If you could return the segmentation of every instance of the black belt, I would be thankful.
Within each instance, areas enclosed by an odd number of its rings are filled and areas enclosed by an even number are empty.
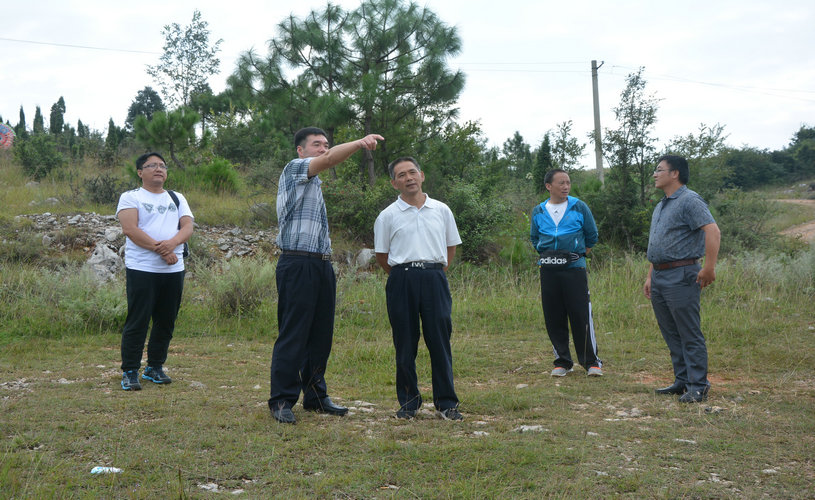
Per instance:
[[[408,262],[396,265],[395,267],[415,268],[422,269],[443,269],[444,264],[436,262],[426,262],[417,261],[413,262]]]
[[[657,264],[653,264],[654,270],[663,270],[697,264],[699,259],[685,259],[676,261]]]
[[[331,261],[331,254],[311,253],[313,252],[298,251],[284,250],[281,255],[288,255],[303,256],[320,259],[326,261]]]

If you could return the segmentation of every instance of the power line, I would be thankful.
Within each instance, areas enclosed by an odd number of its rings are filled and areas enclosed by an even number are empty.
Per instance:
[[[0,41],[4,41],[30,44],[54,46],[63,47],[84,49],[104,51],[134,53],[156,55],[160,55],[160,52],[145,51],[125,49],[108,48],[78,45],[49,42],[45,42],[29,40],[25,40],[0,37]]]

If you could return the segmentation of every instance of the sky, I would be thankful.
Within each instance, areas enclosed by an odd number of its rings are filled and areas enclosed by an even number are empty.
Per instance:
[[[478,121],[490,145],[499,146],[517,130],[534,149],[560,122],[573,121],[572,134],[585,144],[593,127],[591,60],[597,60],[601,127],[615,128],[614,112],[628,75],[643,67],[647,93],[660,100],[654,134],[661,148],[675,137],[698,132],[700,124],[724,126],[728,145],[772,150],[784,148],[801,126],[815,126],[815,3],[810,0],[717,0],[676,2],[575,0],[427,0],[419,3],[434,11],[443,22],[456,27],[463,43],[461,52],[448,60],[449,66],[466,73],[466,85],[458,101],[459,121]],[[77,120],[105,133],[110,118],[121,127],[137,91],[154,84],[145,66],[158,63],[164,41],[161,28],[169,23],[188,25],[196,8],[209,24],[211,42],[221,38],[221,71],[209,80],[214,92],[222,91],[239,55],[251,49],[266,55],[269,40],[277,35],[276,25],[291,14],[301,17],[325,7],[325,1],[238,0],[231,2],[198,0],[119,2],[88,0],[32,0],[5,4],[0,15],[0,118],[15,125],[22,105],[30,128],[37,106],[41,107],[47,125],[50,108],[62,95],[66,103],[66,122],[76,126]],[[588,143],[583,163],[594,165],[593,146]],[[348,10],[359,6],[360,0],[334,1]]]

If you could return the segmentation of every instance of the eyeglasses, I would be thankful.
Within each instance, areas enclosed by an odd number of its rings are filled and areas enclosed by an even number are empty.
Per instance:
[[[654,175],[660,174],[660,173],[664,172],[668,172],[671,170],[669,169],[660,169],[658,168],[654,170]]]
[[[153,163],[151,164],[143,165],[142,169],[154,169],[159,168],[157,169],[167,170],[168,168],[166,164],[162,163]]]

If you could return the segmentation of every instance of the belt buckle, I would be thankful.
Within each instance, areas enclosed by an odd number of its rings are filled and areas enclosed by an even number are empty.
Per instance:
[[[425,269],[425,263],[423,262],[411,262],[410,265],[410,267]]]

